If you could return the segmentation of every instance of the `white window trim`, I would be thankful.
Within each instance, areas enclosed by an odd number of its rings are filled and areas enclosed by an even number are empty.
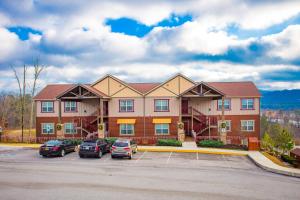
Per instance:
[[[254,132],[255,130],[255,120],[241,120],[241,131],[246,132]],[[248,130],[248,123],[249,121],[253,121],[253,130]],[[247,123],[247,130],[243,130],[242,128],[242,126],[243,128],[242,123],[246,121]]]
[[[160,124],[155,124],[154,127],[155,131],[155,135],[170,135],[170,125],[168,124],[167,123],[168,127],[168,133],[167,134],[161,133],[157,133],[156,125],[164,124],[166,123],[158,123]]]
[[[55,130],[55,128],[54,123],[41,123],[41,133],[45,135],[49,135],[47,134],[51,135],[54,134]],[[53,126],[53,132],[48,133],[46,132],[47,133],[43,132],[43,128],[44,124],[52,124]]]
[[[135,133],[135,129],[134,124],[120,124],[119,127],[119,134],[123,136],[133,136]],[[121,130],[122,130],[121,127],[123,125],[127,125],[125,126],[132,125],[133,127],[133,133],[131,134],[123,134]]]
[[[229,122],[229,130],[226,130],[226,132],[231,132],[232,130],[232,125],[231,120],[224,120],[225,122]],[[218,124],[219,130],[222,122],[222,121],[223,120],[218,120]]]
[[[64,133],[67,134],[72,134],[70,135],[74,134],[77,134],[76,127],[75,129],[74,123],[70,122],[66,122],[68,123],[64,123]],[[66,131],[66,124],[73,124],[73,127],[75,131],[73,132],[75,133],[70,132],[72,133]]]

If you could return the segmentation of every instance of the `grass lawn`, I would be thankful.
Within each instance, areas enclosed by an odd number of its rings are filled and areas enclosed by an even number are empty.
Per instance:
[[[21,129],[6,129],[3,131],[3,135],[12,136],[21,136]],[[31,129],[31,137],[35,137],[36,135],[36,131],[35,129]],[[24,129],[24,137],[29,136],[29,129]]]

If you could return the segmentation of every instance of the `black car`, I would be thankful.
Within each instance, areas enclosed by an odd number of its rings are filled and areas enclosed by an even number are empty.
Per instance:
[[[109,152],[110,150],[110,146],[107,142],[106,140],[102,139],[95,139],[93,140],[86,140],[80,145],[79,152],[79,157],[81,158],[89,156],[98,157],[96,158],[101,158],[103,154]]]
[[[74,152],[75,150],[76,145],[69,140],[49,140],[41,146],[39,150],[39,154],[45,157],[50,156],[61,156],[61,157],[65,156],[66,153]]]

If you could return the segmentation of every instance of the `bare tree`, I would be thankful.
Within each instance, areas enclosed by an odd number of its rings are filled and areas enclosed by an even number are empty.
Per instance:
[[[34,112],[34,102],[33,98],[35,95],[37,83],[39,77],[44,68],[44,66],[41,66],[39,63],[39,59],[36,59],[35,64],[34,62],[34,67],[33,84],[31,92],[31,108],[30,113],[29,130],[29,141],[31,138],[31,130],[33,122]]]
[[[23,143],[24,133],[24,119],[25,103],[26,85],[26,77],[27,67],[25,64],[23,67],[23,77],[22,86],[21,84],[19,76],[15,68],[12,65],[11,67],[13,71],[18,84],[19,90],[20,101],[21,117],[21,133],[22,137],[21,140]]]

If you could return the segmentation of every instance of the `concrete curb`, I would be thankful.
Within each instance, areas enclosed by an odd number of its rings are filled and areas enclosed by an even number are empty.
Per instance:
[[[296,170],[298,171],[298,169],[288,168],[282,167],[274,163],[272,164],[276,165],[276,168],[270,167],[266,165],[265,165],[261,162],[260,162],[252,156],[250,155],[252,154],[248,154],[249,159],[253,162],[259,167],[267,171],[278,174],[294,177],[300,178],[300,169],[299,172],[295,172]],[[273,162],[267,158],[270,162]],[[280,169],[281,168],[283,169]]]
[[[140,147],[139,146],[138,151],[159,152],[169,152],[186,153],[195,153],[210,154],[225,155],[242,156],[246,156],[249,154],[247,153],[239,153],[233,152],[215,151],[200,150],[194,149],[178,149],[166,148],[162,149],[152,148],[146,148]]]

